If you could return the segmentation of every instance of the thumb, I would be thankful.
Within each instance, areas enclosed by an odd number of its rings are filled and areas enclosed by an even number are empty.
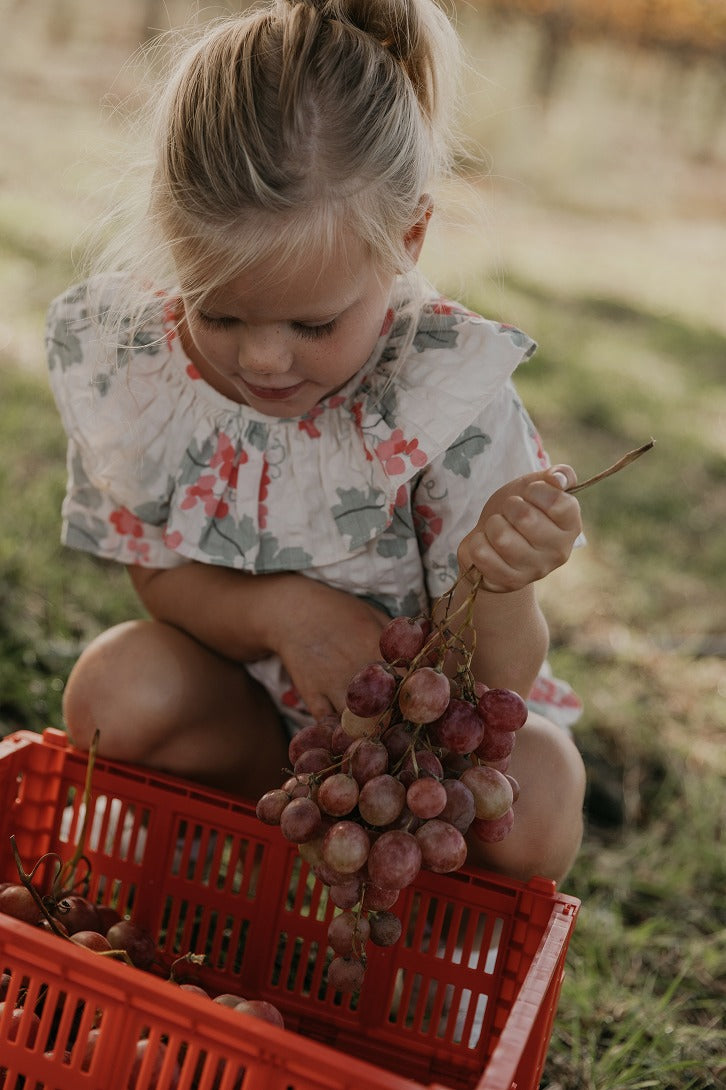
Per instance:
[[[577,475],[574,469],[570,466],[566,464],[558,464],[548,468],[542,475],[542,479],[546,480],[565,491],[577,483]]]

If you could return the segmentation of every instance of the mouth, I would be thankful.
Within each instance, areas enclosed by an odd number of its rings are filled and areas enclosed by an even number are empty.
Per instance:
[[[258,399],[273,401],[283,401],[292,398],[302,389],[305,384],[303,381],[290,386],[280,387],[262,387],[256,386],[244,380],[242,380],[244,386],[251,395]]]

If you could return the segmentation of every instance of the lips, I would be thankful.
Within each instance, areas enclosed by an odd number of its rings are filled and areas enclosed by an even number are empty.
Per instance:
[[[304,386],[304,382],[300,382],[290,386],[282,387],[260,387],[253,385],[248,382],[243,380],[243,384],[250,394],[256,398],[264,400],[279,401],[283,401],[296,395]]]

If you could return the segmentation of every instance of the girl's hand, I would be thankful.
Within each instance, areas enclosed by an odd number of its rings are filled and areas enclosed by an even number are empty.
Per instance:
[[[516,591],[544,577],[567,560],[582,528],[578,500],[563,490],[577,482],[575,472],[569,465],[559,465],[546,470],[521,477],[498,489],[486,503],[475,527],[461,542],[458,552],[459,567],[463,572],[474,566],[483,576],[483,588],[491,592],[504,593]]]
[[[389,619],[387,614],[354,595],[331,588],[310,578],[298,576],[294,584],[290,584],[287,597],[268,616],[268,637],[273,651],[279,656],[310,713],[316,718],[343,709],[349,680],[357,670],[370,661],[380,659],[379,639],[381,631]]]

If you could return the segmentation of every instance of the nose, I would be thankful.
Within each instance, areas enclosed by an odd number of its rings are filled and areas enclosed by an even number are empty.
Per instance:
[[[280,326],[252,326],[246,325],[241,332],[238,349],[238,363],[241,371],[261,375],[270,375],[283,374],[292,368],[292,357]]]

